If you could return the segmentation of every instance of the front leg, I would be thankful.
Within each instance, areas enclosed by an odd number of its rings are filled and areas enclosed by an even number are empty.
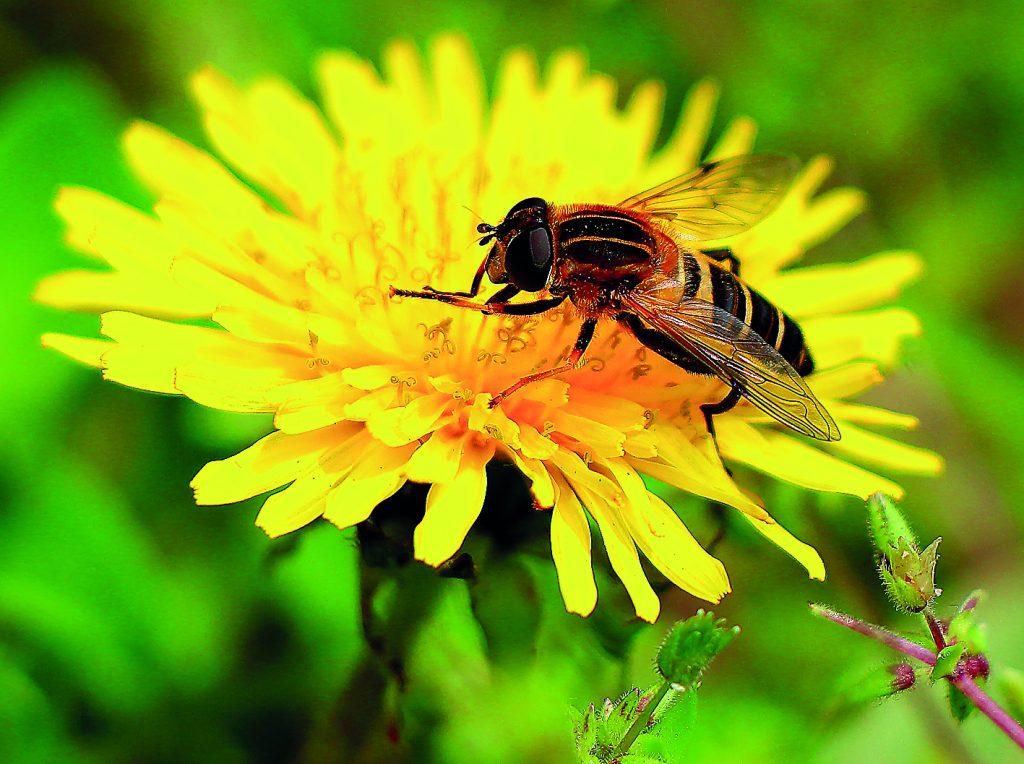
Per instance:
[[[566,299],[566,295],[561,295],[525,303],[514,304],[507,301],[521,290],[508,284],[484,303],[475,302],[456,293],[437,292],[429,289],[420,291],[398,289],[393,286],[390,287],[390,296],[399,296],[434,300],[457,307],[478,311],[488,315],[496,314],[513,315],[536,315],[559,305]]]
[[[480,265],[477,270],[472,281],[469,291],[450,291],[452,292],[439,291],[428,285],[423,288],[423,292],[435,295],[442,295],[452,297],[464,297],[469,298],[476,297],[479,293],[483,277],[486,270],[487,260],[485,259]],[[396,293],[393,286],[392,294]]]

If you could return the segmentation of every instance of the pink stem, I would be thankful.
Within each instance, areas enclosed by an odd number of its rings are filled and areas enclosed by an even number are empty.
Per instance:
[[[916,658],[929,665],[934,665],[936,660],[935,654],[926,648],[880,627],[859,620],[847,615],[818,604],[810,604],[812,612],[882,643],[910,657]]]
[[[847,615],[817,604],[810,604],[813,613],[880,642],[910,657],[916,658],[929,665],[935,666],[936,656],[932,651],[873,624],[869,624]],[[1024,728],[977,685],[970,676],[958,671],[945,678],[960,690],[980,711],[991,719],[1011,740],[1024,750]]]
[[[977,708],[994,722],[1012,740],[1022,749],[1024,749],[1024,728],[989,696],[968,676],[958,673],[946,678],[965,694]]]

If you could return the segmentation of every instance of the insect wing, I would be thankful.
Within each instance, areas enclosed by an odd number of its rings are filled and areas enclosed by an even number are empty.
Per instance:
[[[760,154],[740,156],[704,164],[692,172],[672,179],[623,201],[619,206],[636,209],[670,223],[684,239],[692,241],[716,240],[733,236],[752,227],[774,209],[784,194],[797,169],[797,162],[792,158],[778,155]]]
[[[739,387],[745,397],[763,411],[782,423],[807,436],[826,441],[840,440],[838,426],[801,377],[783,357],[748,326],[731,314],[706,301],[691,299],[666,299],[665,295],[681,295],[682,286],[667,289],[665,285],[651,290],[636,289],[623,302],[655,329],[667,335],[724,381]]]

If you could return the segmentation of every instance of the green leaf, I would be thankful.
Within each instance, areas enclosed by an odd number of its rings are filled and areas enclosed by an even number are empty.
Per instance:
[[[948,690],[948,694],[947,698],[951,714],[959,723],[965,721],[976,708],[972,702],[958,689],[952,684],[947,682]]]
[[[932,671],[932,676],[935,680],[950,676],[955,670],[960,659],[966,651],[968,645],[959,643],[949,645],[943,649],[937,654],[936,661]]]

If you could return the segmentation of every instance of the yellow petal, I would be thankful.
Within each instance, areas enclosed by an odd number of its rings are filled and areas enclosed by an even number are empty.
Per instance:
[[[416,440],[435,429],[452,403],[451,397],[441,393],[418,396],[404,406],[395,407],[374,413],[367,418],[366,425],[371,434],[380,441],[391,446],[401,446]]]
[[[817,551],[812,547],[798,540],[777,522],[766,523],[745,515],[743,516],[754,529],[774,544],[789,554],[807,570],[810,578],[817,580],[825,580],[826,573],[823,561]]]
[[[863,211],[867,203],[865,193],[859,189],[847,187],[840,187],[831,189],[815,198],[808,207],[800,228],[800,245],[805,251],[830,237]]]
[[[612,457],[622,455],[625,436],[619,431],[601,421],[569,414],[564,409],[553,412],[551,421],[555,424],[556,432],[570,437],[579,442],[581,448],[589,452],[596,457]]]
[[[469,412],[467,427],[472,430],[482,433],[514,448],[520,448],[520,427],[515,421],[509,418],[501,408],[491,408],[489,404],[490,398],[486,395],[477,395]]]
[[[257,516],[256,525],[273,538],[294,531],[323,515],[327,506],[328,492],[353,469],[354,460],[369,440],[364,433],[358,433],[341,445],[330,449],[320,456],[315,463],[295,480],[290,486],[267,499]]]
[[[719,95],[719,87],[714,81],[706,79],[694,85],[688,93],[672,136],[664,148],[651,163],[651,169],[645,177],[643,186],[648,187],[682,174],[695,167],[699,160],[710,130]]]
[[[641,472],[686,491],[726,504],[758,518],[764,519],[768,517],[764,509],[753,502],[737,488],[716,454],[697,448],[680,429],[667,423],[656,422],[648,431],[656,440],[660,461],[628,458],[629,463]]]
[[[406,475],[409,480],[426,483],[443,483],[450,482],[456,477],[469,434],[454,428],[442,428],[435,431],[412,455],[406,469]]]
[[[943,471],[944,463],[941,457],[931,451],[902,443],[857,427],[844,421],[842,427],[842,440],[828,445],[829,449],[843,454],[859,462],[878,466],[891,471],[910,474],[937,475]]]
[[[210,462],[201,469],[191,482],[197,504],[204,505],[226,504],[244,500],[279,487],[295,479],[313,465],[328,448],[339,445],[355,435],[359,428],[350,425],[294,435],[277,432],[271,433],[240,453],[226,459]]]
[[[461,35],[444,35],[437,38],[431,47],[431,66],[434,82],[434,105],[437,112],[437,128],[444,136],[445,145],[465,150],[477,146],[480,140],[485,89],[481,76],[480,67],[466,38]]]
[[[335,373],[312,379],[299,381],[279,386],[267,395],[275,411],[274,425],[286,433],[298,433],[321,428],[338,422],[345,418],[344,407],[363,396],[362,392],[344,383],[342,375]]]
[[[530,491],[533,497],[535,507],[539,509],[550,509],[555,503],[555,488],[550,475],[543,461],[523,457],[514,450],[506,448],[505,452],[530,483]]]
[[[519,449],[524,457],[544,460],[549,459],[557,452],[559,446],[543,435],[531,425],[519,422]]]
[[[757,429],[736,417],[722,417],[716,423],[719,446],[727,458],[746,464],[768,475],[816,491],[845,493],[865,498],[878,491],[898,498],[902,497],[903,489],[895,483],[839,459],[803,441],[778,432]]]
[[[737,117],[730,121],[722,135],[707,157],[707,161],[715,161],[737,156],[745,155],[750,153],[757,133],[756,123],[748,117]]]
[[[919,422],[917,417],[863,404],[844,401],[830,400],[827,404],[828,409],[838,421],[869,425],[892,427],[903,430],[910,430],[916,428]],[[846,434],[846,426],[841,426],[844,439]]]
[[[331,189],[337,150],[315,107],[297,93],[290,85],[276,78],[262,79],[247,91],[241,91],[229,78],[207,66],[192,79],[193,91],[203,110],[207,132],[220,153],[245,174],[271,190],[297,214],[308,215],[324,205]]]
[[[114,346],[114,343],[103,340],[76,337],[67,335],[52,333],[47,333],[42,336],[41,340],[43,347],[56,350],[81,363],[98,368],[102,367],[102,358],[105,352]]]
[[[854,263],[813,266],[785,272],[758,286],[759,291],[794,317],[799,319],[820,314],[846,312],[868,308],[897,298],[905,286],[919,277],[923,269],[923,261],[916,253],[905,251],[882,252]]]
[[[167,318],[186,318],[208,316],[216,306],[203,296],[171,284],[155,282],[152,277],[132,276],[120,273],[69,270],[44,278],[37,286],[33,296],[35,300],[66,310],[96,312],[115,310],[125,310],[149,316]]]
[[[262,214],[263,202],[252,192],[246,188],[222,165],[212,157],[155,126],[144,122],[135,122],[123,136],[124,151],[136,174],[160,195],[180,200],[188,200],[191,207],[203,210],[220,221],[223,228],[228,231],[245,229],[248,221]]]
[[[573,415],[593,420],[622,433],[642,430],[647,423],[648,413],[644,407],[633,401],[613,395],[608,395],[584,388],[577,388],[570,391],[570,402],[566,410]]]
[[[817,365],[825,369],[852,361],[868,359],[876,361],[886,366],[892,366],[898,358],[904,338],[920,335],[920,322],[914,314],[904,309],[889,308],[880,310],[809,319],[801,324],[808,344]]]
[[[157,392],[185,394],[206,405],[236,411],[270,411],[274,408],[267,399],[268,392],[280,384],[308,375],[309,370],[301,360],[275,346],[244,342],[225,332],[201,327],[180,325],[123,312],[103,313],[101,328],[103,334],[117,341],[118,345],[104,355],[105,377],[123,384]]]
[[[268,302],[259,311],[253,310],[251,306],[242,307],[219,304],[212,313],[213,320],[232,334],[240,338],[255,342],[289,344],[299,348],[311,349],[311,338],[308,313],[289,306]]]
[[[588,520],[576,495],[563,479],[556,475],[555,480],[558,484],[558,497],[553,509],[550,528],[552,557],[555,565],[559,586],[566,610],[585,617],[593,611],[596,605],[598,594],[592,568],[591,545],[591,534]]]
[[[413,451],[413,445],[391,448],[370,439],[370,445],[353,454],[352,459],[357,462],[345,479],[333,488],[327,497],[324,517],[340,529],[350,527],[366,519],[377,505],[395,493],[405,482],[404,469]]]
[[[488,441],[481,446],[466,447],[455,478],[450,482],[433,485],[428,493],[424,518],[414,530],[414,549],[416,558],[432,566],[438,566],[453,556],[461,546],[469,530],[481,512],[486,489],[486,474],[484,469],[494,452],[494,441]]]
[[[621,460],[611,459],[604,463],[623,489],[627,498],[627,505],[621,512],[631,535],[646,557],[671,581],[682,589],[711,602],[718,602],[731,588],[724,567],[721,562],[706,552],[693,537],[679,518],[664,501],[648,492],[640,476]]]
[[[653,624],[660,612],[660,601],[650,585],[642,568],[634,541],[616,507],[598,495],[570,477],[569,482],[590,514],[598,524],[611,565],[616,575],[622,582],[634,606],[637,616]]]
[[[69,186],[61,188],[54,203],[55,209],[68,225],[65,237],[69,245],[83,252],[99,257],[118,270],[132,273],[147,272],[153,275],[166,272],[172,259],[179,254],[179,246],[159,222],[150,216],[92,189]]]
[[[817,371],[807,380],[810,388],[821,398],[843,398],[855,396],[873,387],[884,380],[876,364],[864,361],[855,361],[838,366]]]
[[[613,506],[622,506],[626,500],[621,488],[615,481],[603,474],[592,469],[578,453],[563,449],[555,453],[551,459],[554,464],[576,488],[584,487],[593,494],[600,497]]]

